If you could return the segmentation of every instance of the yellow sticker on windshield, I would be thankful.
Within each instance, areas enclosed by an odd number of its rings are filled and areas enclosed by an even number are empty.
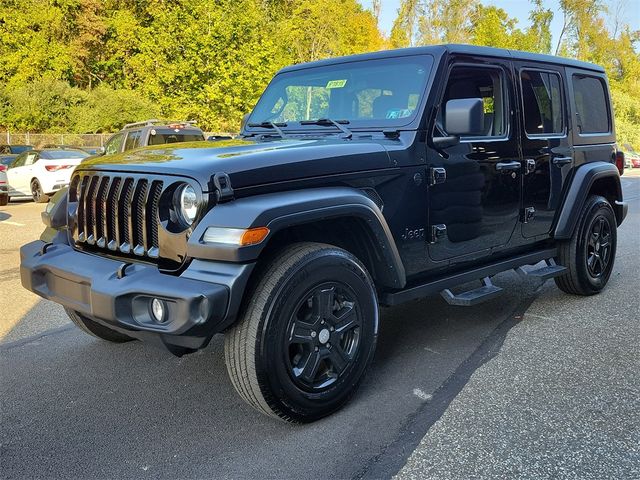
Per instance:
[[[340,80],[332,80],[327,83],[326,88],[329,89],[342,88],[346,85],[347,81],[346,79],[342,79]]]

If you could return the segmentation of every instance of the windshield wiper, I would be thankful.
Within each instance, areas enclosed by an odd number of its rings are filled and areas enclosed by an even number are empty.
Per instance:
[[[283,130],[279,127],[287,127],[287,123],[276,123],[268,121],[257,123],[249,123],[248,126],[250,127],[269,128],[275,130],[279,136],[283,139],[287,137]]]
[[[306,120],[300,121],[300,125],[313,125],[328,126],[332,125],[336,127],[345,135],[341,136],[344,138],[352,138],[353,134],[347,127],[342,125],[351,123],[347,120],[335,120],[328,118],[322,118],[315,120]]]

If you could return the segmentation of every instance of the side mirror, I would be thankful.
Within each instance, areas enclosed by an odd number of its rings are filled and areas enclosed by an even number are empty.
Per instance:
[[[448,135],[462,136],[475,135],[484,135],[484,107],[482,99],[478,98],[470,98],[468,99],[454,99],[447,102],[445,108],[445,123],[444,127]]]

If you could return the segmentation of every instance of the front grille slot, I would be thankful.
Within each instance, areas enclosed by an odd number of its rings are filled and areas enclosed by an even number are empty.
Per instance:
[[[100,173],[84,175],[80,182],[77,215],[77,233],[75,237],[77,243],[84,244],[121,253],[157,259],[159,255],[158,210],[164,182],[157,180],[100,174]]]

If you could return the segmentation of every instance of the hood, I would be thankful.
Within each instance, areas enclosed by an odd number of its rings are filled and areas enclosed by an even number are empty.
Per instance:
[[[193,178],[199,182],[206,191],[212,175],[219,172],[227,173],[230,177],[233,188],[237,188],[312,177],[386,168],[390,166],[390,160],[382,139],[360,138],[348,140],[333,137],[309,139],[287,139],[268,141],[258,141],[250,139],[239,139],[214,142],[197,142],[149,147],[115,155],[87,158],[77,170],[97,170],[174,175]]]

